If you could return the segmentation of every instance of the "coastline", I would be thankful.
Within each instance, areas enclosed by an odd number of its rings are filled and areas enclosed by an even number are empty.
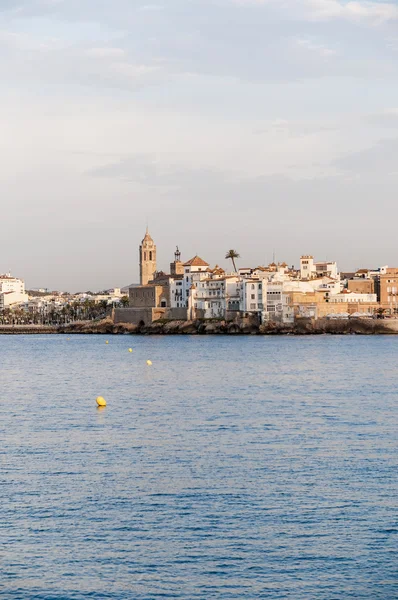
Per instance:
[[[77,322],[72,324],[56,326],[38,325],[0,325],[0,335],[19,335],[56,334],[71,335],[75,334],[132,335],[322,335],[326,334],[335,335],[391,335],[398,334],[398,319],[362,319],[336,319],[332,320],[322,319],[317,320],[305,319],[298,320],[292,325],[271,322],[261,325],[250,323],[239,323],[224,321],[160,321],[140,326],[127,323],[115,323],[110,319],[105,319],[101,321]]]

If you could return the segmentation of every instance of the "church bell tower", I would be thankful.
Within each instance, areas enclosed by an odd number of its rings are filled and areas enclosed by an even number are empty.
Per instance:
[[[140,285],[147,285],[149,281],[152,281],[157,269],[156,260],[156,246],[153,241],[149,233],[147,228],[145,236],[140,246],[139,251],[140,275]]]

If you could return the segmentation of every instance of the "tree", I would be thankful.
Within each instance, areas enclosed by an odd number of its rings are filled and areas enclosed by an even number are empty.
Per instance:
[[[228,251],[225,257],[225,259],[231,259],[234,268],[234,272],[237,272],[235,261],[235,259],[241,258],[240,257],[236,250],[232,249]]]
[[[123,307],[128,307],[129,305],[129,299],[127,295],[121,298],[121,303]]]

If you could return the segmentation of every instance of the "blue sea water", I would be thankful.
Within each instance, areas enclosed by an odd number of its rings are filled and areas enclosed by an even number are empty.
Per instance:
[[[198,599],[390,600],[398,597],[398,336],[230,337],[219,336],[111,337],[107,346],[103,336],[48,336],[0,336],[0,597],[6,599],[125,599],[150,600],[159,598]],[[102,394],[108,402],[106,409],[97,409],[95,397]]]

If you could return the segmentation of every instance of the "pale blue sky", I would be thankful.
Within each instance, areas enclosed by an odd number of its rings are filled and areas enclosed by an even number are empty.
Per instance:
[[[67,289],[96,289],[132,283],[138,279],[138,246],[147,221],[158,248],[159,267],[166,270],[178,243],[186,260],[197,252],[209,262],[225,264],[223,257],[230,246],[240,251],[242,267],[270,261],[274,249],[278,259],[297,264],[301,253],[313,253],[318,258],[336,259],[342,269],[398,263],[396,244],[398,161],[398,2],[323,0],[2,0],[0,4],[0,91],[2,99],[0,149],[0,205],[1,209],[0,272],[10,269],[30,285]]]

